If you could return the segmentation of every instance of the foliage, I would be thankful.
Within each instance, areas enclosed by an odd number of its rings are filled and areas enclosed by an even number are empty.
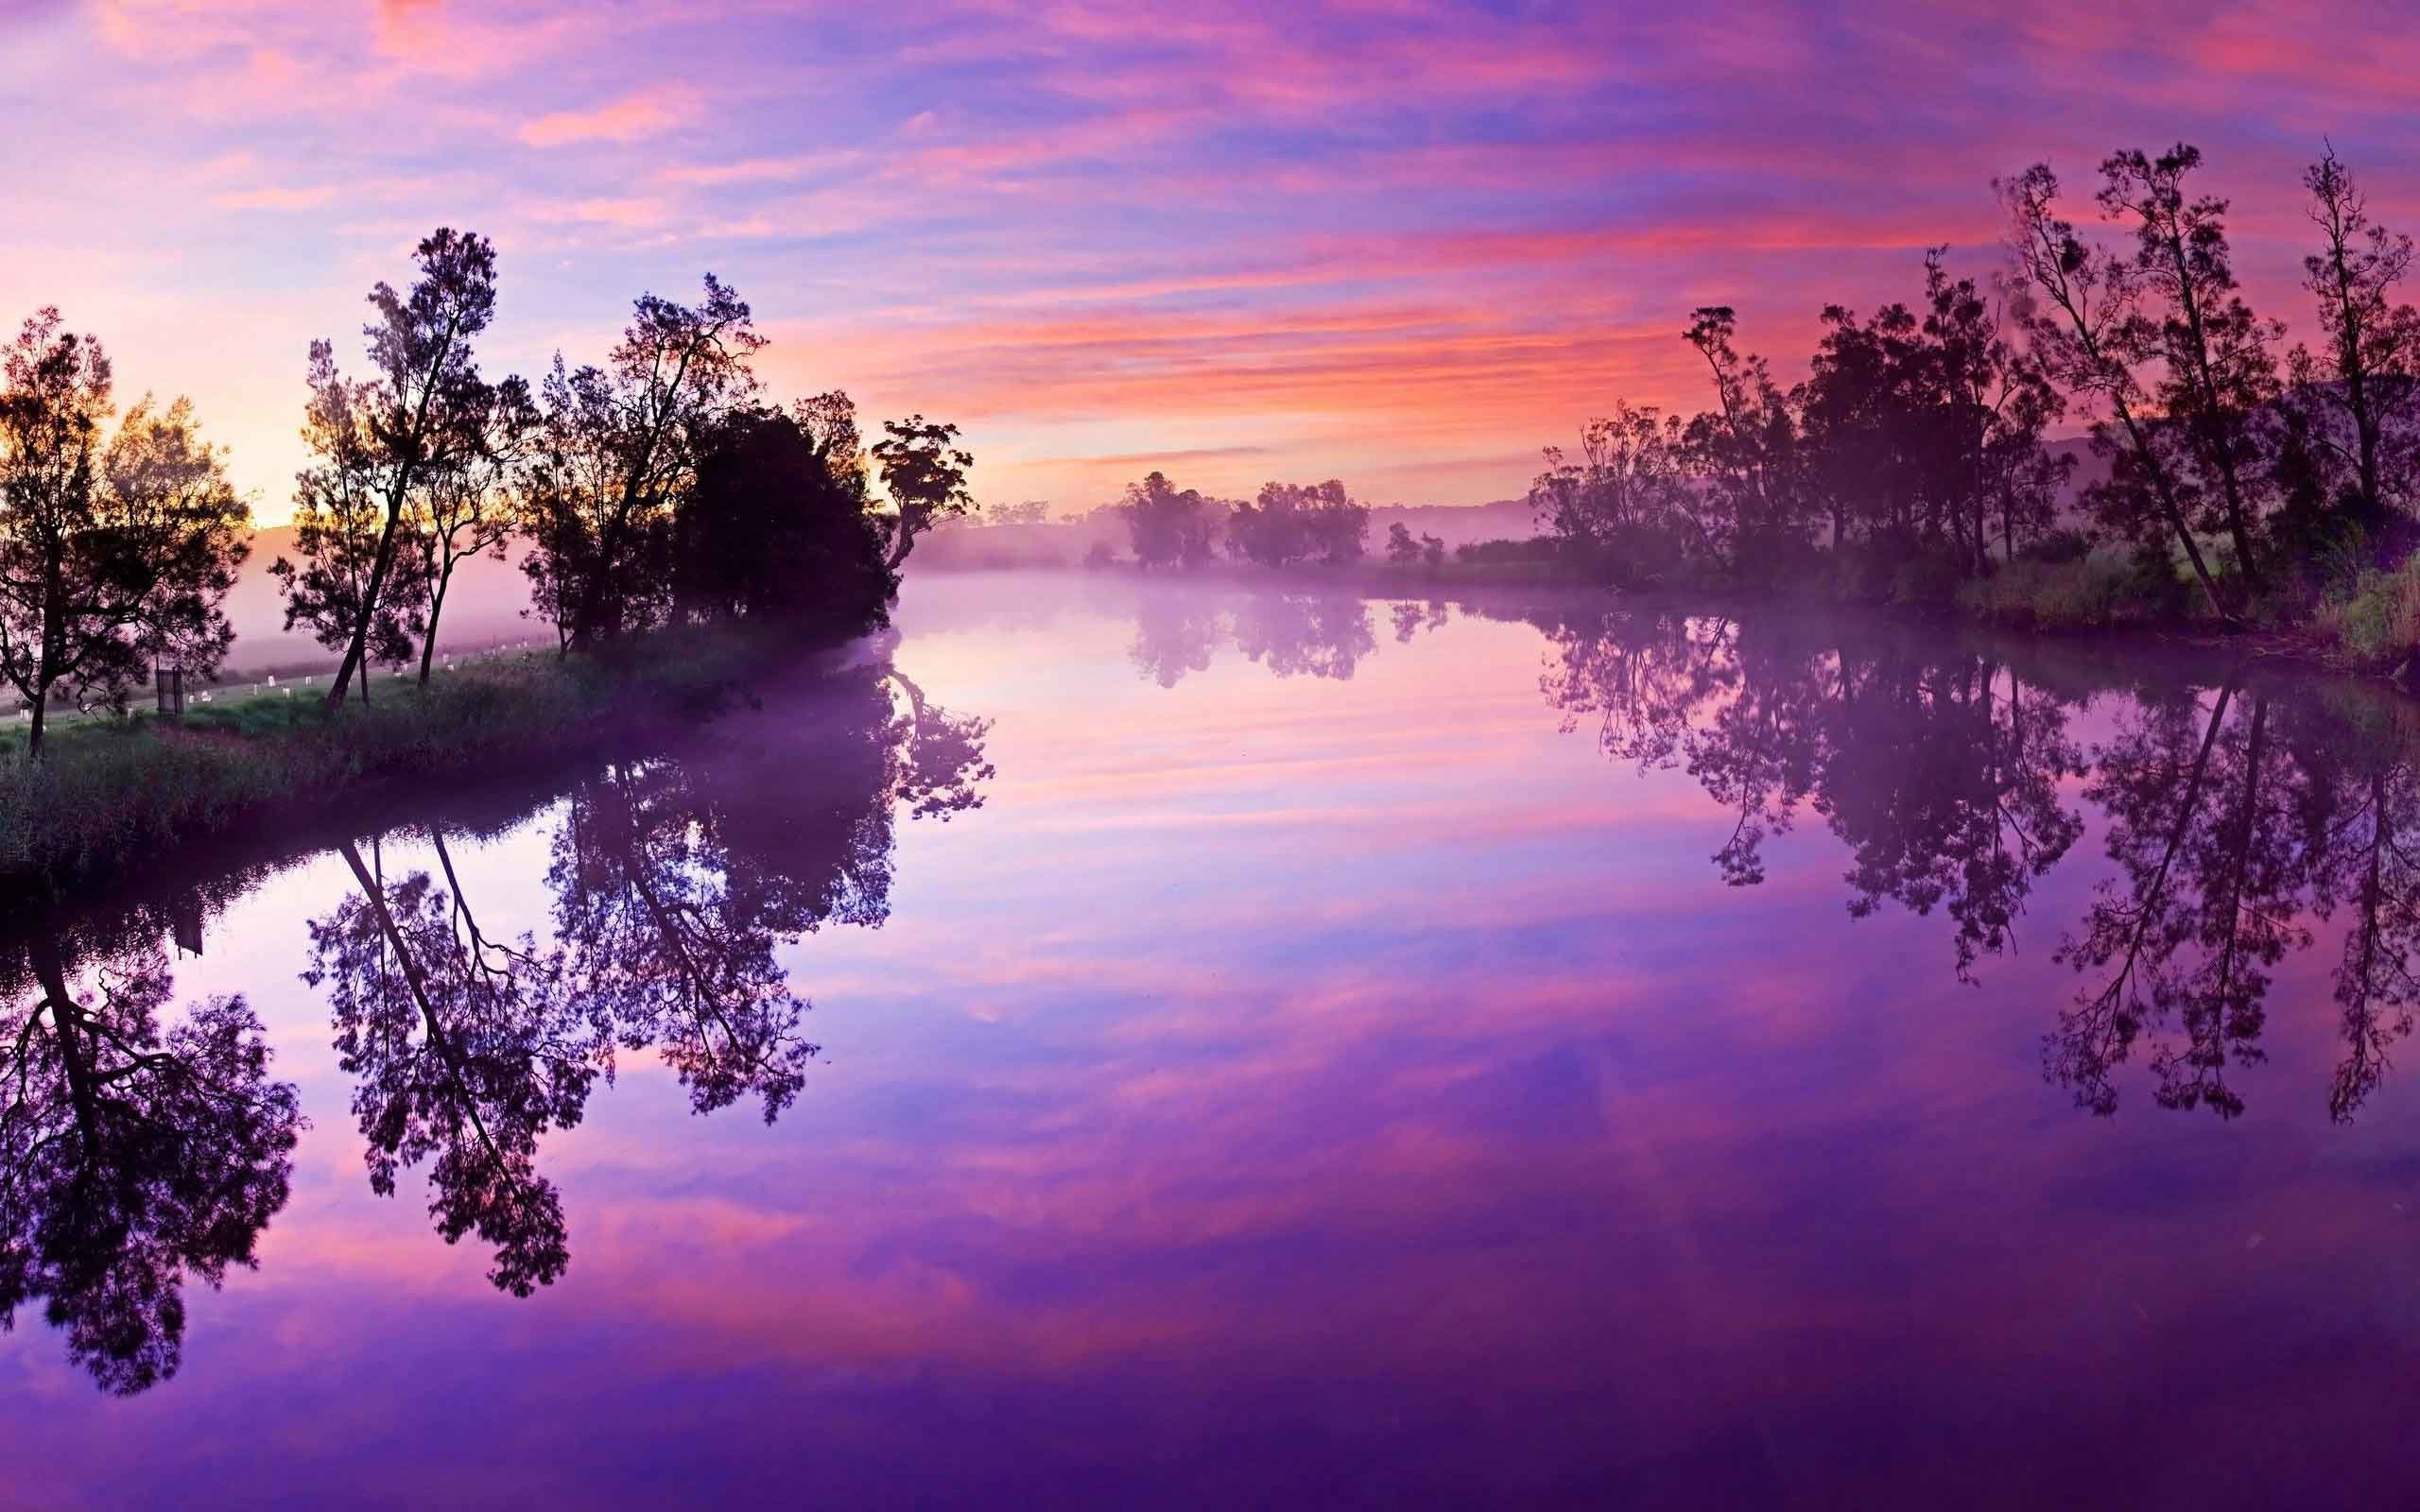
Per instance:
[[[701,451],[694,494],[673,520],[672,559],[675,599],[685,618],[776,619],[832,631],[853,632],[881,622],[897,582],[887,561],[883,534],[869,512],[853,450],[841,452],[855,426],[819,425],[777,409],[748,406],[718,417]],[[846,396],[826,396],[826,420],[838,415]]]
[[[160,410],[147,395],[105,441],[102,423],[111,412],[111,367],[97,341],[67,332],[56,308],[28,318],[0,359],[0,670],[34,714],[28,748],[39,756],[54,687],[72,690],[79,701],[123,708],[127,689],[159,661],[206,675],[217,668],[233,638],[220,607],[246,555],[250,511],[226,481],[221,454],[199,439],[190,406],[182,398]]]
[[[524,562],[537,611],[553,623],[566,647],[591,644],[666,621],[671,611],[674,519],[693,492],[704,446],[720,417],[752,402],[758,387],[752,362],[764,344],[746,303],[709,273],[701,301],[693,308],[648,294],[635,301],[632,320],[602,367],[567,368],[559,353],[540,393],[540,418],[526,482],[523,523],[531,548]]]
[[[944,521],[968,515],[977,507],[965,481],[974,460],[972,454],[957,444],[959,434],[957,425],[929,421],[919,413],[904,421],[885,422],[886,438],[871,449],[894,511],[889,520],[892,538],[887,566],[894,571],[905,561],[917,538]]]
[[[1129,528],[1133,554],[1139,565],[1147,568],[1169,566],[1199,567],[1211,561],[1219,516],[1214,505],[1197,490],[1177,490],[1165,475],[1155,471],[1139,482],[1129,485],[1121,509]]]
[[[1363,556],[1370,508],[1349,497],[1342,482],[1334,479],[1316,485],[1264,484],[1255,502],[1233,504],[1227,524],[1229,550],[1236,556],[1268,567],[1283,569],[1298,562],[1315,560],[1330,568],[1347,566]]]

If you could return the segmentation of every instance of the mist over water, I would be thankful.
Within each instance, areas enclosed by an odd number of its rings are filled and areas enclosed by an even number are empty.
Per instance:
[[[2420,1327],[2420,1096],[2405,1064],[2420,936],[2420,750],[2407,712],[2363,689],[2215,660],[2000,643],[1856,615],[1712,614],[1591,594],[1387,601],[1324,589],[1025,573],[912,578],[889,639],[832,664],[769,669],[749,708],[667,752],[604,753],[544,793],[461,793],[351,844],[0,925],[0,1018],[41,1117],[0,1133],[0,1391],[40,1406],[0,1425],[11,1497],[40,1505],[790,1504],[1086,1496],[1105,1503],[2180,1503],[2209,1496],[2328,1503],[2405,1486],[2401,1392]]]

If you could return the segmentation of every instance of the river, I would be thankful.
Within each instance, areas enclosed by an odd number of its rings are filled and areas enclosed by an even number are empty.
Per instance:
[[[350,845],[259,855],[0,925],[0,1440],[9,1505],[1355,1504],[2219,1505],[2402,1499],[2417,1458],[2403,1419],[2420,1338],[2420,1087],[2407,1037],[2420,983],[2420,720],[2380,691],[2200,652],[1993,641],[1854,615],[1706,610],[1547,593],[1435,603],[1088,574],[916,578],[888,641],[767,677],[743,708],[670,751],[608,752],[540,790],[461,792],[365,819]]]

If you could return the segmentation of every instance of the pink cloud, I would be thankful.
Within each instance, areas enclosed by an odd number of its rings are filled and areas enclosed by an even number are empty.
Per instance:
[[[532,146],[548,147],[589,142],[631,143],[666,132],[696,117],[701,108],[700,98],[692,89],[676,85],[639,91],[594,110],[553,112],[523,125],[517,133],[520,140]]]

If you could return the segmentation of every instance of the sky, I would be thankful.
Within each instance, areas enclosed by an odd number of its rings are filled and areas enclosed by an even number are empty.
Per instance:
[[[1331,6],[891,0],[830,4],[406,0],[0,0],[0,104],[9,135],[0,188],[0,322],[51,303],[110,348],[123,395],[188,393],[265,523],[289,514],[308,341],[328,335],[354,353],[372,284],[407,281],[412,243],[441,223],[490,235],[501,259],[501,311],[480,352],[491,375],[601,358],[640,292],[693,297],[708,270],[735,285],[773,341],[759,369],[777,398],[846,387],[872,421],[916,412],[959,423],[976,454],[977,497],[1086,508],[1153,467],[1217,494],[1337,476],[1373,503],[1472,504],[1521,493],[1548,445],[1620,400],[1695,409],[1705,398],[1681,331],[1693,305],[1727,302],[1785,379],[1802,371],[1821,307],[1912,298],[1927,245],[1979,276],[2000,265],[1992,176],[2049,160],[2085,219],[2093,166],[2114,147],[2201,145],[2209,190],[2232,198],[2239,265],[2256,306],[2307,327],[2298,173],[2332,139],[2386,219],[2420,226],[2420,152],[2407,129],[2420,41],[2388,6],[1986,4],[1582,6],[1359,0]]]

